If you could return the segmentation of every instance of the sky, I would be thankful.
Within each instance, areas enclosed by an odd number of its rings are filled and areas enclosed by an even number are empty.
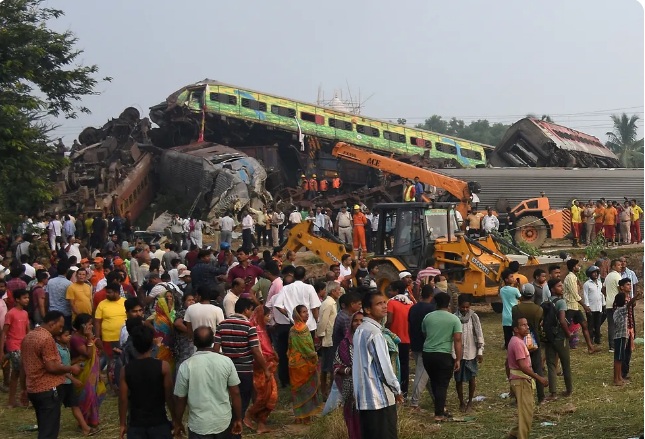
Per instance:
[[[140,0],[80,1],[46,0],[45,5],[63,10],[65,15],[49,24],[55,31],[71,30],[78,38],[77,47],[84,51],[77,61],[100,66],[98,78],[113,77],[110,83],[101,82],[97,88],[101,95],[85,97],[81,102],[93,112],[73,120],[57,120],[61,127],[54,133],[69,145],[85,126],[99,127],[130,105],[147,114],[149,109],[183,86],[207,78],[307,102],[316,102],[319,89],[330,99],[335,90],[342,90],[343,98],[362,96],[362,115],[391,120],[405,118],[409,124],[421,123],[433,114],[470,121],[484,118],[492,122],[512,123],[531,113],[536,115],[549,114],[555,122],[597,136],[604,142],[612,126],[610,115],[624,112],[644,117],[644,8],[634,0],[558,0],[528,1],[507,0],[483,1],[327,0],[323,2],[273,0],[269,2],[194,0],[180,2],[173,0]],[[644,136],[641,120],[638,137]]]

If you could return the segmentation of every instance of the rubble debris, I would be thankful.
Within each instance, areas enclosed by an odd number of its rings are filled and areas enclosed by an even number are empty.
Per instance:
[[[192,209],[206,215],[196,215],[210,220],[215,215],[221,216],[227,209],[238,213],[245,205],[258,209],[271,201],[273,196],[263,187],[268,174],[257,160],[230,147],[208,142],[202,142],[173,148],[162,151],[159,165],[156,170],[160,177],[160,191],[186,197],[193,205]]]

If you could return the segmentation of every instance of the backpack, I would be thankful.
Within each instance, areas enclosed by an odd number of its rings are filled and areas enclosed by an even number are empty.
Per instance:
[[[564,300],[561,298],[556,298],[554,301],[548,300],[544,302],[540,305],[543,311],[543,318],[539,332],[540,332],[540,341],[543,342],[553,343],[557,334],[560,323],[558,317],[555,304],[560,300]]]

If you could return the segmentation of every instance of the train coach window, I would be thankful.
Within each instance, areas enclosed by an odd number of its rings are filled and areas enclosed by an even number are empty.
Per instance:
[[[374,137],[379,137],[379,130],[375,128],[369,126],[361,125],[357,125],[355,130],[359,133],[369,136]]]
[[[480,152],[468,149],[462,148],[461,153],[463,157],[469,158],[477,160],[482,160],[482,155]]]
[[[218,93],[212,92],[209,97],[211,101],[213,101],[225,104],[232,105],[237,105],[237,97],[233,95],[229,95],[221,93]]]
[[[339,119],[329,118],[328,121],[330,127],[333,127],[339,129],[348,131],[352,131],[353,130],[351,122],[347,122]]]
[[[294,109],[276,105],[271,105],[271,113],[281,116],[292,118],[296,116],[296,112]]]
[[[265,102],[243,98],[242,99],[242,106],[253,110],[266,112],[267,110],[267,105]]]
[[[304,121],[312,122],[317,124],[320,125],[324,125],[324,117],[319,115],[316,115],[312,113],[305,112],[301,112],[300,114],[300,118]]]
[[[435,145],[437,151],[444,152],[444,153],[456,155],[457,154],[457,150],[456,146],[439,143],[437,142]]]
[[[420,138],[414,137],[410,137],[410,143],[417,146],[421,147],[430,148],[432,147],[432,143],[428,140],[427,140]]]
[[[383,131],[383,135],[384,139],[392,141],[401,143],[405,143],[405,135],[393,132],[387,131]]]

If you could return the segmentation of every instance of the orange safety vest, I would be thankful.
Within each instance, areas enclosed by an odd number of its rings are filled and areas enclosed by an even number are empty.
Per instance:
[[[318,189],[318,184],[317,180],[312,178],[312,179],[309,180],[309,190],[313,191],[317,191]]]
[[[319,183],[320,192],[321,191],[327,191],[328,189],[328,184],[329,184],[327,180],[326,179],[322,179]]]
[[[335,189],[339,189],[341,185],[341,179],[338,177],[337,177],[332,180],[332,187]]]
[[[304,179],[303,178],[301,185],[303,190],[308,191],[309,189],[309,184],[308,180]]]
[[[414,187],[412,184],[405,189],[404,196],[404,201],[408,202],[415,201],[415,194]]]

